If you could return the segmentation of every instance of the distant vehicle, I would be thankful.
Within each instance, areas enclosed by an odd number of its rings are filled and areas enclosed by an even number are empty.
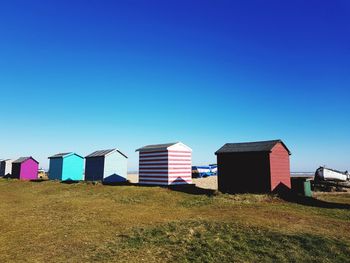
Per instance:
[[[42,168],[38,169],[38,179],[48,179],[47,174],[44,169],[40,169]]]
[[[320,167],[316,170],[315,174],[315,178],[316,180],[325,181],[346,181],[350,180],[348,171],[342,172],[337,170],[324,167]]]
[[[203,166],[192,166],[192,177],[195,178],[201,178],[211,176],[213,176],[217,175],[217,165],[215,164],[209,164],[211,165]]]

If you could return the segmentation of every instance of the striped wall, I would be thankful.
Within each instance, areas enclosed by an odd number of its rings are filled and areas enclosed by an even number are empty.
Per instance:
[[[139,157],[139,183],[144,184],[169,185],[182,184],[192,183],[191,172],[191,152],[186,149],[177,150],[169,149],[170,150],[158,151],[141,151]]]

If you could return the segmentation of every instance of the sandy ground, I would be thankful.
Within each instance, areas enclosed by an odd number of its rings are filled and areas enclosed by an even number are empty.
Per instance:
[[[206,189],[211,189],[216,190],[217,188],[217,176],[211,176],[211,177],[195,179],[193,179],[193,183],[198,187]],[[132,183],[137,183],[138,181],[138,175],[133,173],[134,174],[128,174],[128,180]]]
[[[211,189],[216,190],[218,189],[217,180],[217,176],[210,176],[210,177],[195,179],[193,179],[193,183],[195,183],[197,187],[203,188],[206,189]]]
[[[126,175],[128,176],[128,180],[132,183],[137,183],[138,181],[138,174],[135,174],[134,173]]]

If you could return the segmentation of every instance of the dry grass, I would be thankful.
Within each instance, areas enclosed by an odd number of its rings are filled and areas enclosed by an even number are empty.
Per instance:
[[[197,257],[200,261],[215,262],[228,262],[232,257],[237,261],[296,261],[311,261],[319,257],[321,262],[344,262],[344,254],[349,253],[350,235],[350,212],[348,208],[327,208],[307,206],[283,201],[277,197],[266,195],[193,195],[158,187],[114,186],[95,185],[86,183],[70,184],[49,181],[41,182],[28,182],[0,179],[0,230],[0,262],[91,262],[95,261],[108,262],[139,262],[142,258],[145,262],[160,261],[194,261]],[[325,194],[319,197],[323,200],[350,205],[350,194]],[[275,258],[271,252],[280,249]],[[318,243],[321,250],[328,253],[317,252]],[[201,257],[200,250],[204,253]]]

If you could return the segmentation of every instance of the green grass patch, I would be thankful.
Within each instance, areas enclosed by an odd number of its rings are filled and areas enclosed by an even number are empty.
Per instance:
[[[176,262],[317,262],[348,262],[350,253],[350,242],[313,235],[300,233],[291,235],[272,231],[264,228],[250,227],[239,224],[231,223],[200,221],[201,222],[187,221],[185,222],[174,222],[159,226],[150,228],[138,228],[133,230],[130,234],[124,235],[119,235],[114,242],[108,244],[105,251],[99,251],[94,259],[105,260],[109,260],[114,258],[119,255],[132,254],[140,254],[140,251],[147,251],[146,256],[142,253],[144,257],[150,255],[150,259],[155,256],[159,261]]]
[[[350,203],[350,194],[328,194],[317,196],[320,200],[334,204],[333,208],[288,202],[272,195],[256,195],[248,194],[238,195],[216,194],[210,196],[170,190],[162,187],[119,186],[83,183],[67,184],[49,181],[43,182],[25,182],[17,180],[0,179],[0,244],[0,262],[150,262],[324,262],[348,262],[350,235],[350,209],[346,209]]]

